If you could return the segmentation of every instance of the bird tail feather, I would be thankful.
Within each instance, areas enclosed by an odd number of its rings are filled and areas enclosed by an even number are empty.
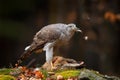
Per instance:
[[[19,66],[22,62],[24,60],[31,55],[33,51],[29,49],[27,50],[24,51],[24,52],[17,61],[17,63]]]
[[[20,65],[22,62],[24,60],[30,56],[33,52],[39,49],[42,49],[44,45],[44,43],[39,46],[36,46],[36,43],[32,43],[26,50],[26,47],[24,52],[17,61],[17,65]]]

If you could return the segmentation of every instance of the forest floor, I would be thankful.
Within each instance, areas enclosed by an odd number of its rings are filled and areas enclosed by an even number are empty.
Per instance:
[[[115,76],[110,76],[101,74],[97,71],[92,70],[84,68],[84,63],[83,61],[79,62],[76,61],[72,59],[64,58],[59,56],[55,56],[57,57],[54,57],[53,62],[54,68],[55,66],[54,70],[51,71],[50,68],[50,64],[49,66],[46,62],[42,67],[32,68],[28,68],[25,66],[18,66],[14,68],[4,68],[0,69],[0,80],[120,80],[120,78]]]

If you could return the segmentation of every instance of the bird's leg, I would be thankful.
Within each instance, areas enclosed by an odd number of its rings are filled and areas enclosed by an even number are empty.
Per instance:
[[[57,67],[54,66],[52,60],[51,63],[50,61],[51,71],[56,69]]]
[[[54,66],[52,61],[53,57],[53,47],[51,47],[50,49],[49,47],[49,51],[48,49],[49,53],[49,62],[51,69],[50,68],[51,71],[57,68],[55,67]],[[45,53],[47,54],[47,52]],[[51,53],[51,57],[50,55]],[[45,55],[47,56],[48,56],[48,55]]]
[[[46,61],[49,65],[50,63],[50,70],[56,69],[55,68],[52,62],[53,56],[53,47],[54,43],[47,43],[43,49],[45,52],[46,50]]]

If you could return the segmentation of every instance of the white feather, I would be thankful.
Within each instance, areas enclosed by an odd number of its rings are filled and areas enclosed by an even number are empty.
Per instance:
[[[27,46],[24,50],[26,51],[27,50],[31,47],[29,46]]]
[[[53,47],[51,48],[46,50],[46,62],[48,62],[52,61],[53,55]]]
[[[43,50],[46,51],[46,62],[48,62],[52,61],[53,55],[53,47],[54,43],[48,43],[44,46]]]

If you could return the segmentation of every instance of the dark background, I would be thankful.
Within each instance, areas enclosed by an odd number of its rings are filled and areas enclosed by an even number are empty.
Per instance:
[[[85,63],[87,68],[88,68],[100,71],[101,73],[111,75],[115,75],[119,76],[120,72],[120,56],[119,45],[120,21],[120,0],[0,0],[0,66],[1,68],[6,67],[10,67],[12,63],[13,65],[15,62],[24,51],[24,48],[30,44],[35,33],[39,30],[44,26],[53,23],[74,23],[80,28],[83,30],[83,35],[76,33],[67,46],[64,46],[60,48],[55,52],[59,55],[61,55],[65,57],[72,58],[78,60],[83,60]],[[31,61],[35,63],[38,63],[42,65],[45,61],[45,54],[34,54],[34,55],[27,59],[27,62]],[[86,42],[83,38],[86,34],[89,38]],[[27,65],[27,63],[24,64]]]

